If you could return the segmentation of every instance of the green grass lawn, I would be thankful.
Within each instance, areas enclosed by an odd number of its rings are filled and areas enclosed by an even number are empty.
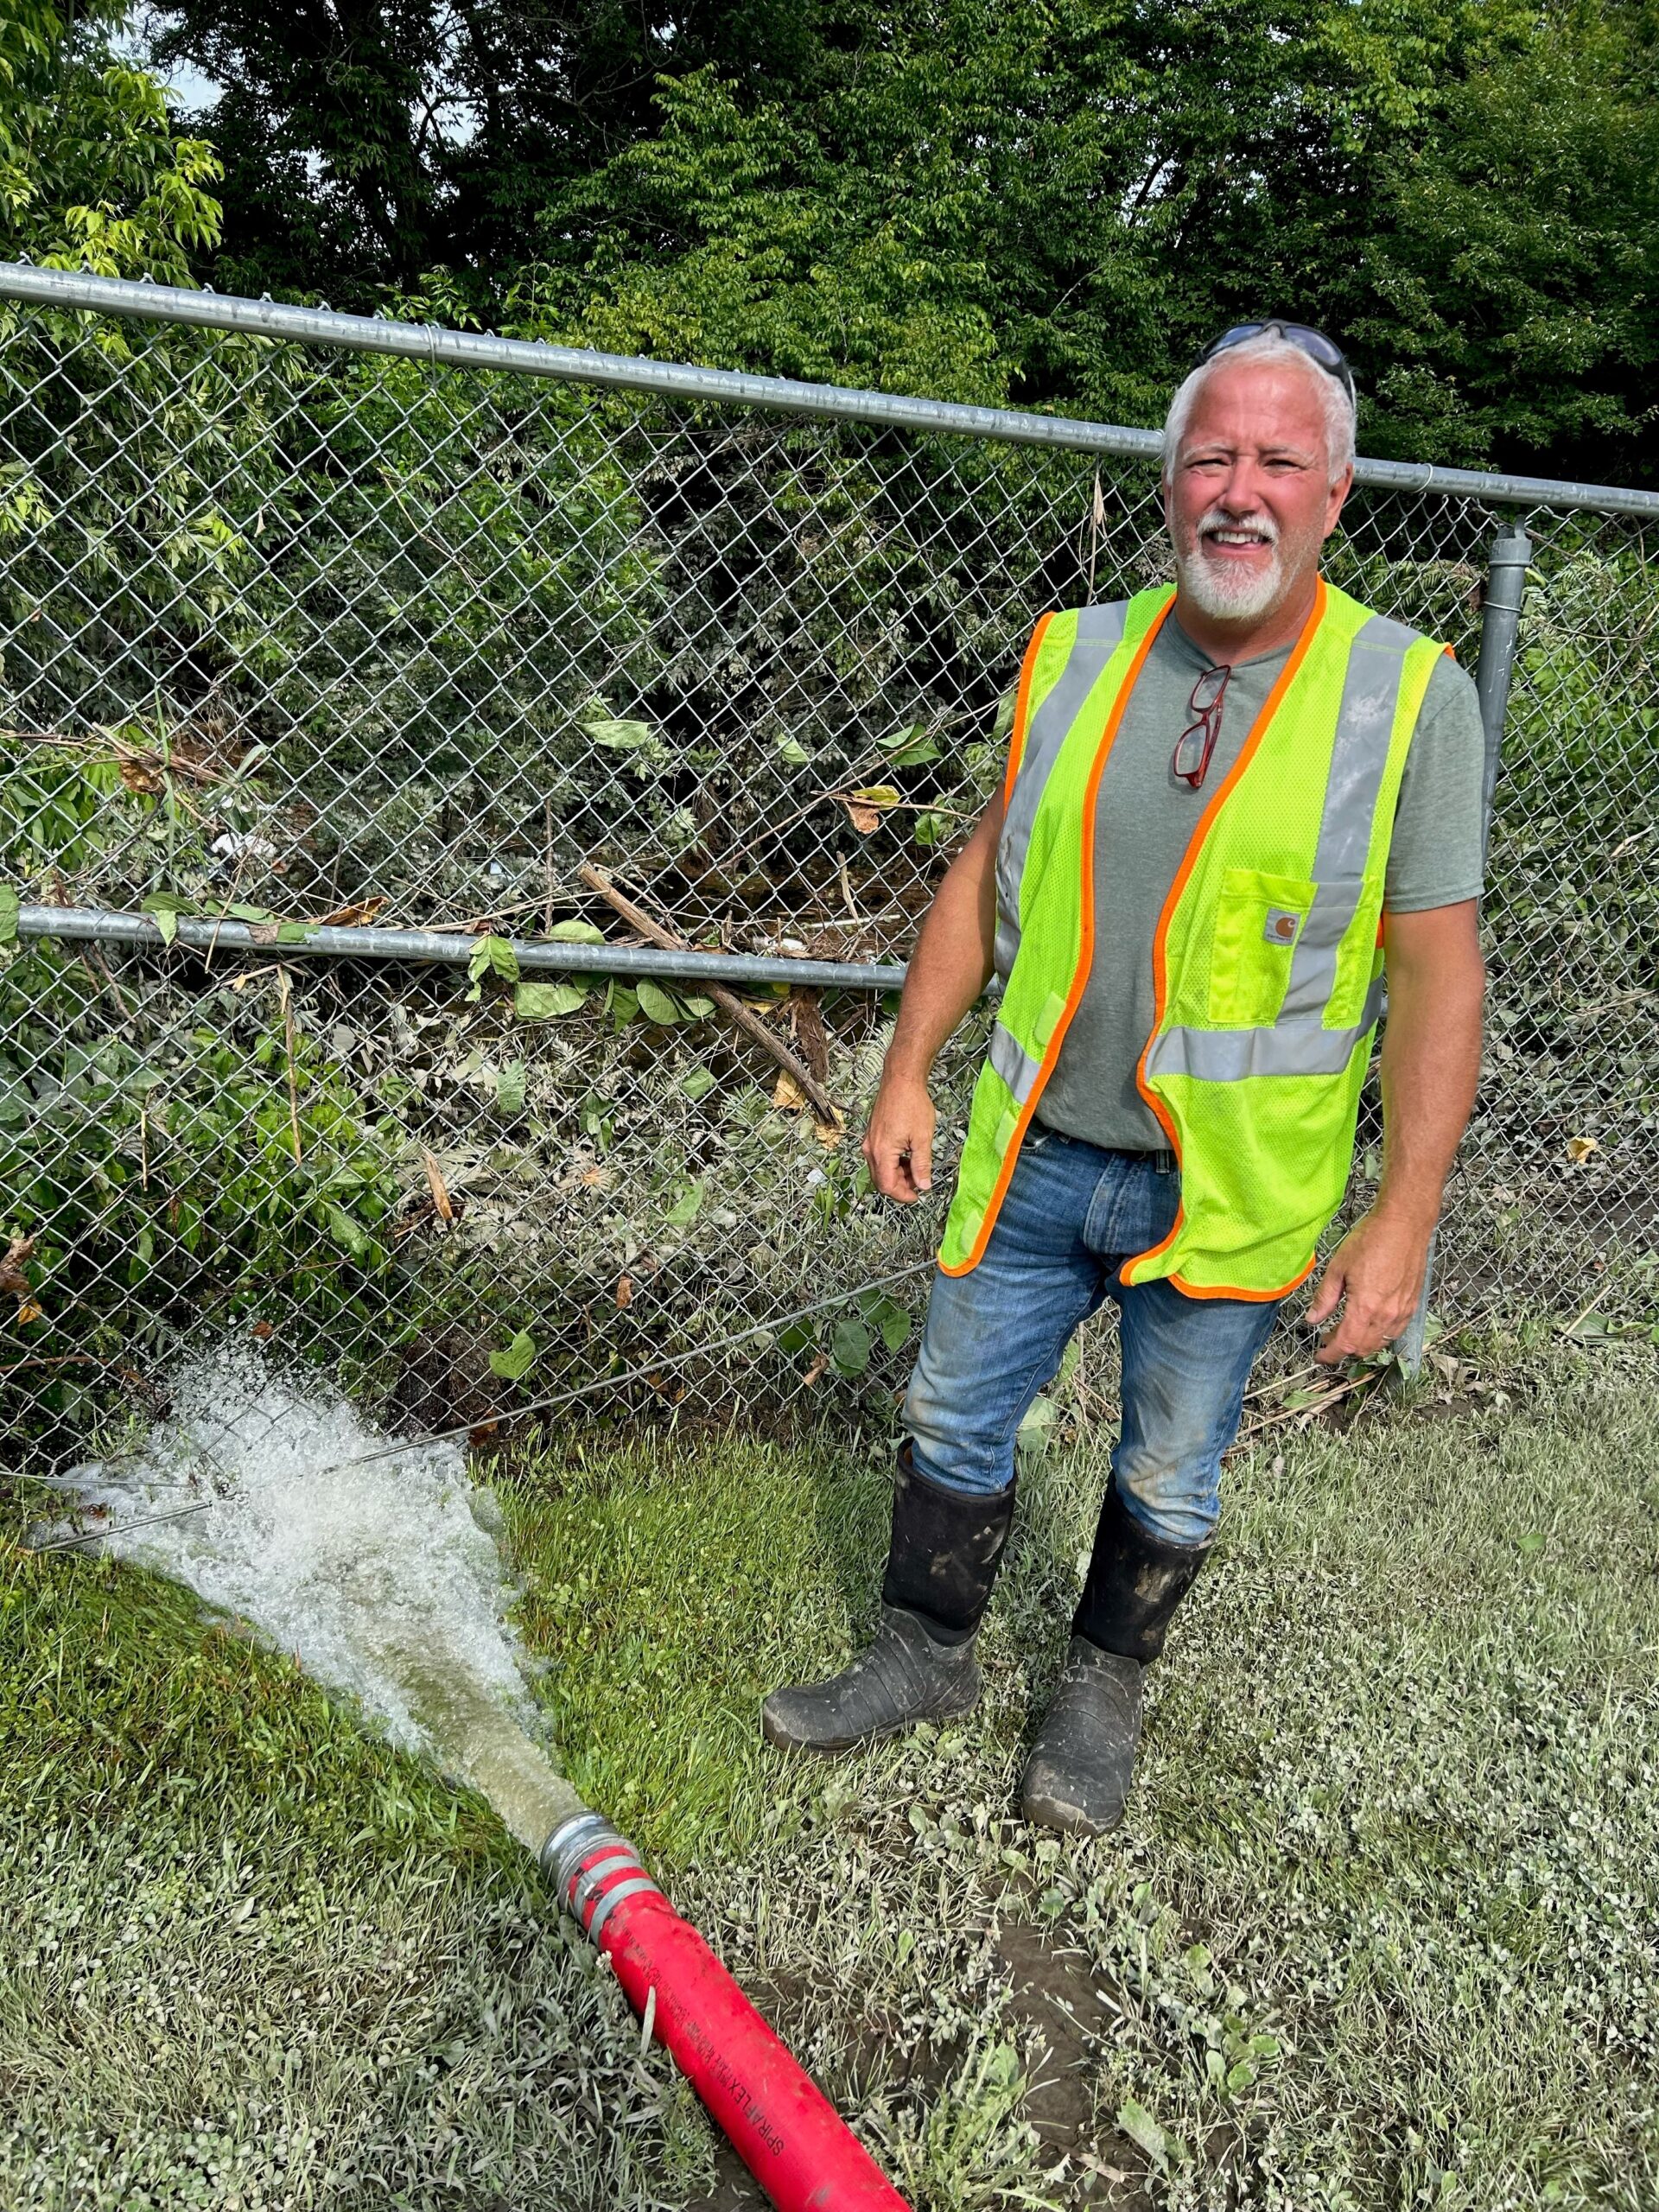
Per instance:
[[[1659,2203],[1659,1397],[1655,1370],[1618,1351],[1453,1418],[1370,1408],[1347,1437],[1312,1429],[1234,1464],[1224,1548],[1197,1588],[1156,1676],[1141,1787],[1122,1836],[1065,1846],[1013,1816],[1021,1752],[1055,1666],[1104,1470],[1097,1448],[1066,1443],[1029,1475],[1017,1539],[985,1638],[988,1699],[970,1722],[830,1765],[786,1763],[759,1742],[754,1706],[774,1681],[837,1662],[870,1618],[885,1516],[883,1465],[834,1446],[591,1444],[500,1479],[527,1637],[549,1662],[540,1687],[567,1770],[631,1834],[920,2208],[1259,2205],[1302,2212]],[[207,1624],[184,1593],[97,1560],[7,1552],[0,1622],[0,2204],[72,2208],[432,2206],[458,2212],[674,2212],[709,2197],[717,2169],[702,2118],[484,1808],[378,1745],[276,1656]]]

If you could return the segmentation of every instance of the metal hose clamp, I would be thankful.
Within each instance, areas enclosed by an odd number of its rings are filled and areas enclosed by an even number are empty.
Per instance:
[[[626,1899],[646,1893],[661,1894],[658,1885],[645,1872],[636,1849],[601,1815],[584,1811],[556,1827],[543,1848],[539,1857],[560,1903],[595,1943],[613,1908]]]

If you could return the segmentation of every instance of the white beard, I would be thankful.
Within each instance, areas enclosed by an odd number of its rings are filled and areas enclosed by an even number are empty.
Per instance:
[[[1212,563],[1205,556],[1201,539],[1185,556],[1178,556],[1176,564],[1179,587],[1200,613],[1215,620],[1247,620],[1259,618],[1269,613],[1282,596],[1285,582],[1284,565],[1280,549],[1275,545],[1271,563],[1265,571],[1244,572],[1230,563]]]

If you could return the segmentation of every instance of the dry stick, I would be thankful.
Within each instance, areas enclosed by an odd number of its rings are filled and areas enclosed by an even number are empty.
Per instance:
[[[791,1049],[730,991],[717,983],[706,986],[717,1005],[744,1033],[763,1046],[797,1084],[821,1123],[835,1128],[842,1126],[842,1113]],[[662,950],[678,951],[696,950],[683,940],[659,925],[617,889],[604,873],[591,863],[583,863],[577,872],[580,880],[606,900],[635,931]]]
[[[283,1012],[289,1102],[292,1146],[296,1166],[303,1166],[303,1157],[297,1103],[295,1026],[291,1001],[291,982],[287,969],[279,963],[276,969]]]

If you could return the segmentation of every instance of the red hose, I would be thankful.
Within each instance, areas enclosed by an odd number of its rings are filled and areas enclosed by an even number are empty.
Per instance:
[[[562,1900],[611,1961],[631,2002],[666,2047],[779,2212],[909,2212],[904,2200],[704,1942],[645,1874],[634,1850],[595,1815],[562,1827],[547,1848]]]

